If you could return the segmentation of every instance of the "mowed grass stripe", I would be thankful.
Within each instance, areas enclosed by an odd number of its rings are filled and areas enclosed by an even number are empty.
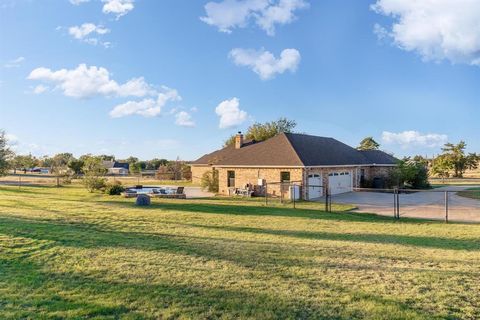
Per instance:
[[[0,187],[0,318],[7,318],[191,318],[334,319],[368,318],[375,319],[437,319],[454,318],[472,319],[480,317],[480,238],[480,225],[450,224],[403,219],[399,222],[389,218],[345,212],[323,213],[322,204],[300,203],[301,209],[294,210],[289,206],[264,207],[262,201],[235,199],[153,200],[154,204],[147,209],[135,207],[132,200],[89,193],[77,186],[59,188],[27,187]],[[336,209],[348,210],[347,206]]]

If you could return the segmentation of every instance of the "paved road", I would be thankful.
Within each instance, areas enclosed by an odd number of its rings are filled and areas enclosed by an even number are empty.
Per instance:
[[[426,192],[419,192],[400,195],[400,213],[401,217],[410,217],[445,220],[445,191],[454,191],[449,193],[449,220],[453,221],[476,222],[480,222],[480,201],[466,198],[458,196],[455,192],[471,188],[476,186],[450,186],[439,188]],[[386,193],[366,192],[352,192],[333,196],[332,202],[337,203],[341,203],[352,204],[357,206],[356,212],[366,212],[384,215],[393,216],[393,194]]]

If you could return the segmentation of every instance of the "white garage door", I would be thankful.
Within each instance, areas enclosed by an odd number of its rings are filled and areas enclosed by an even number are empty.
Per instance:
[[[309,199],[313,199],[321,197],[323,193],[322,189],[323,183],[323,181],[320,174],[310,174],[308,177],[308,184],[309,186],[308,191]]]
[[[349,172],[335,172],[329,174],[329,190],[331,195],[349,192],[353,190],[352,187],[352,174]]]

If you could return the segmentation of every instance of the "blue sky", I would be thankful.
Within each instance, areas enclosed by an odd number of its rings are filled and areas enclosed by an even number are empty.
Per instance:
[[[453,7],[447,0],[433,0],[422,4],[389,0],[263,0],[189,1],[167,0],[3,0],[0,7],[0,128],[5,129],[16,152],[40,155],[69,151],[76,155],[108,153],[121,157],[194,159],[219,147],[228,136],[247,127],[255,121],[264,122],[284,116],[297,121],[298,131],[315,135],[330,136],[354,146],[365,136],[372,136],[381,143],[382,148],[399,156],[416,154],[431,155],[439,152],[443,142],[466,140],[470,151],[480,151],[479,127],[480,75],[480,4],[471,0],[458,0],[463,3]]]

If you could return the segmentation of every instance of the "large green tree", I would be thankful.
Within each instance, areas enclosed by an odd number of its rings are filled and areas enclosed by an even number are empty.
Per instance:
[[[99,190],[105,187],[106,181],[105,176],[108,171],[103,164],[102,158],[97,156],[86,156],[83,158],[84,164],[82,170],[84,172],[84,176],[83,181],[86,188],[91,192],[96,191],[94,190]]]
[[[63,178],[65,182],[70,182],[72,170],[70,169],[68,165],[70,161],[75,159],[71,153],[59,153],[52,157],[51,166],[50,165],[51,171],[56,177],[56,181],[57,187],[60,186],[60,179]]]
[[[159,167],[163,165],[167,165],[169,161],[167,159],[163,159],[153,158],[155,159],[145,161],[146,164],[145,169],[148,170],[155,170],[159,169]]]
[[[378,150],[380,146],[381,145],[372,138],[374,137],[367,137],[362,140],[357,148],[359,150]]]
[[[84,161],[80,159],[77,159],[73,158],[71,159],[70,159],[67,165],[70,170],[72,170],[75,175],[78,175],[82,173],[82,169],[84,164]]]
[[[454,172],[453,176],[459,178],[463,177],[464,172],[469,169],[474,169],[478,168],[478,163],[480,160],[480,156],[475,153],[466,154],[465,151],[467,145],[464,141],[460,141],[458,144],[446,143],[442,149],[443,153],[441,156],[445,158],[445,162],[448,162],[450,165],[450,169]]]
[[[245,133],[245,139],[253,140],[258,141],[263,141],[273,137],[281,133],[289,133],[293,131],[297,124],[294,120],[290,120],[286,118],[282,117],[277,120],[263,123],[255,123],[250,126]],[[235,140],[235,135],[233,135],[227,139],[224,144],[226,146],[234,144]]]
[[[432,162],[432,164],[430,170],[430,175],[438,177],[443,179],[448,178],[449,178],[453,167],[453,164],[451,160],[448,156],[444,155],[438,155]]]
[[[4,131],[0,131],[0,176],[6,175],[10,166],[9,161],[13,153],[12,152],[9,148],[8,145],[6,136]]]
[[[102,160],[107,161],[115,161],[115,156],[113,155],[106,155],[104,154],[99,156]]]
[[[16,169],[30,169],[38,165],[39,164],[39,160],[35,157],[30,154],[26,155],[17,155],[12,158],[11,159],[10,164],[11,162],[11,167],[14,171],[14,173],[16,173]]]

